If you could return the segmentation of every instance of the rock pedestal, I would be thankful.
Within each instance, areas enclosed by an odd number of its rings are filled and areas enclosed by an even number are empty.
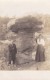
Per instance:
[[[34,40],[34,33],[42,29],[42,25],[41,27],[42,24],[43,23],[36,18],[31,16],[26,16],[28,17],[24,17],[16,20],[15,21],[14,25],[11,21],[11,23],[12,23],[9,28],[11,32],[12,31],[13,32],[18,36],[13,38],[16,40],[15,42],[17,49],[18,53],[17,51],[17,58],[18,64],[26,63],[31,61],[32,59],[32,53],[34,50],[35,43]]]

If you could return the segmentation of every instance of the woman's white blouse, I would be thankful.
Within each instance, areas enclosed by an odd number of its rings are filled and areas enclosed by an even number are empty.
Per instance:
[[[41,45],[45,46],[45,42],[44,39],[39,39],[41,40],[37,39],[37,44],[41,44]]]

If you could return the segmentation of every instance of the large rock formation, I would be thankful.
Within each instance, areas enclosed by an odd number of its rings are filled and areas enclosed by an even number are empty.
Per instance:
[[[14,23],[15,21],[14,25],[13,22],[11,26],[10,24],[7,28],[9,28],[10,32],[12,31],[13,32],[18,36],[15,36],[14,39],[16,40],[15,43],[18,51],[17,56],[18,65],[19,64],[28,62],[32,60],[32,52],[34,51],[35,45],[35,41],[34,36],[35,32],[39,31],[43,28],[42,24],[44,24],[39,20],[34,17],[30,16],[28,16],[23,18],[17,19],[15,19]],[[13,37],[13,34],[12,35]]]

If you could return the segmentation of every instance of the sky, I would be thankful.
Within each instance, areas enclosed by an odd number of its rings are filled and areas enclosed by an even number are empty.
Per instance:
[[[50,0],[0,0],[0,16],[11,16],[9,17],[14,16],[21,17],[22,16],[29,15],[37,13],[41,14],[39,13],[46,14],[50,14]]]

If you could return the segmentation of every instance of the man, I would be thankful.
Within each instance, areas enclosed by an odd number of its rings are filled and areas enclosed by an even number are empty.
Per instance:
[[[10,65],[12,60],[13,62],[13,64],[15,64],[16,58],[17,49],[15,44],[14,43],[13,41],[9,46],[9,63]]]

